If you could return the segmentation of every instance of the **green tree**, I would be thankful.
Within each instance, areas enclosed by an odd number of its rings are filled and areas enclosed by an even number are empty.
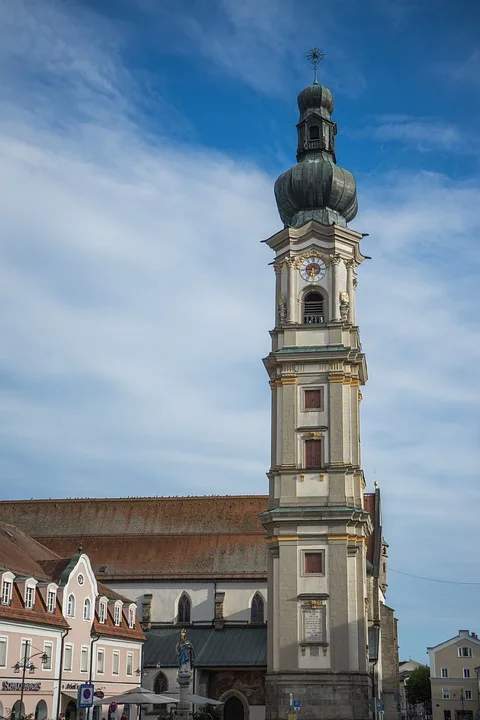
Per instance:
[[[424,707],[427,714],[431,714],[431,694],[430,671],[429,666],[422,665],[419,667],[414,669],[411,673],[406,682],[406,691],[407,701],[411,704],[422,704]]]

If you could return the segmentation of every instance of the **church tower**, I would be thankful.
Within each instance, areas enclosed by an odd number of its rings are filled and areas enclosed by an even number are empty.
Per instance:
[[[316,79],[298,95],[299,110],[297,164],[277,179],[274,192],[284,228],[265,241],[275,253],[275,328],[271,331],[272,349],[265,361],[272,392],[271,465],[269,473],[269,508],[261,517],[269,541],[267,720],[283,720],[293,710],[292,701],[300,701],[300,720],[364,720],[369,717],[371,682],[369,674],[366,589],[366,539],[373,529],[362,498],[365,486],[360,454],[360,417],[361,387],[368,379],[356,319],[357,268],[365,259],[360,250],[362,234],[346,227],[358,211],[354,176],[336,164],[332,92],[317,83]]]

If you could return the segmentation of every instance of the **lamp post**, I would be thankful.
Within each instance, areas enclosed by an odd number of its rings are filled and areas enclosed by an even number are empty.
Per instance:
[[[43,651],[39,651],[33,655],[29,655],[30,649],[38,650],[27,640],[25,643],[25,648],[22,660],[14,665],[14,671],[19,672],[22,668],[21,696],[20,694],[20,719],[24,718],[22,710],[23,706],[23,701],[25,686],[25,677],[27,668],[32,674],[35,670],[35,667],[31,661],[35,657],[41,656],[41,660],[42,664],[46,664],[48,661],[48,655]]]

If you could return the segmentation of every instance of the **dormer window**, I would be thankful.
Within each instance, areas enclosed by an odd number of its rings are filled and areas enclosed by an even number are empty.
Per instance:
[[[303,324],[321,324],[325,322],[324,309],[324,297],[320,292],[314,291],[308,293],[305,297],[304,303]]]
[[[116,603],[114,609],[114,622],[115,626],[120,626],[121,622],[121,603]]]
[[[56,602],[56,592],[53,590],[48,590],[47,597],[47,611],[52,614],[55,610]]]
[[[34,608],[35,600],[35,586],[31,585],[27,585],[26,587],[25,594],[25,608],[28,609],[32,609]]]
[[[91,602],[89,598],[84,599],[83,614],[83,619],[86,620],[90,620],[91,618]]]
[[[99,606],[99,621],[101,624],[105,624],[106,620],[107,612],[107,603],[105,600],[101,600]]]
[[[136,609],[134,606],[130,606],[129,611],[129,627],[130,629],[134,629],[135,625],[135,621]]]
[[[71,617],[71,618],[75,617],[75,596],[71,593],[68,597],[67,604],[67,617]]]
[[[14,577],[12,573],[5,573],[2,578],[1,593],[1,605],[9,605],[12,599],[13,585],[13,579]]]
[[[320,129],[318,125],[312,125],[309,129],[309,139],[312,140],[319,140],[320,138]]]

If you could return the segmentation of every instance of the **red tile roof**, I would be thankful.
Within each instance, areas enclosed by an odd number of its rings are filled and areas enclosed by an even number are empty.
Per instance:
[[[11,524],[0,521],[0,568],[8,569],[16,574],[35,577],[38,580],[48,580],[50,579],[38,562],[53,559],[58,560],[58,556],[49,549],[22,532]]]
[[[145,577],[158,579],[171,578],[225,578],[233,576],[237,578],[266,578],[267,564],[267,544],[263,533],[226,535],[214,534],[209,535],[131,536],[108,537],[98,536],[85,538],[83,542],[84,551],[88,554],[97,577],[104,579]],[[70,537],[56,538],[44,537],[41,541],[60,554],[69,554],[75,546],[78,539]]]
[[[8,520],[33,537],[61,537],[65,535],[81,539],[90,536],[125,535],[215,534],[264,533],[257,516],[267,509],[267,496],[263,495],[248,496],[155,497],[147,498],[121,498],[9,501],[0,501],[0,520]]]
[[[258,516],[267,509],[268,498],[264,495],[241,496],[170,497],[9,501],[0,502],[0,516],[9,518],[61,557],[69,556],[76,551],[80,541],[89,556],[96,575],[103,580],[138,578],[164,579],[173,578],[265,578],[267,571],[267,548],[264,531]],[[375,493],[366,493],[364,506],[371,514],[375,525]],[[367,556],[373,559],[374,535],[368,539]]]
[[[62,614],[58,604],[58,602],[53,613],[48,612],[40,592],[36,591],[34,609],[26,609],[24,603],[18,584],[14,582],[12,596],[10,605],[0,605],[0,620],[9,621],[19,621],[52,626],[69,628],[69,626]]]
[[[100,623],[97,614],[95,614],[92,630],[93,633],[104,636],[127,638],[132,640],[145,641],[146,637],[140,626],[137,618],[135,618],[135,628],[129,628],[127,614],[123,611],[121,618],[121,625],[116,627],[112,614],[110,606],[108,610],[105,623]]]
[[[77,538],[73,552],[68,552],[69,557],[63,557],[29,537],[12,525],[0,522],[0,569],[10,570],[16,576],[13,585],[10,605],[0,605],[0,620],[31,622],[37,624],[69,628],[68,623],[62,613],[58,599],[53,613],[48,612],[41,592],[36,587],[34,609],[26,608],[20,585],[23,587],[22,578],[32,577],[41,582],[53,582],[58,583],[63,573],[70,563],[76,559],[71,557],[79,551]],[[121,626],[115,626],[108,610],[111,624],[99,625],[107,635],[144,641],[145,637],[136,619],[134,629],[129,628],[127,614],[122,612]],[[98,592],[113,601],[120,600],[126,604],[134,602],[98,582]]]

